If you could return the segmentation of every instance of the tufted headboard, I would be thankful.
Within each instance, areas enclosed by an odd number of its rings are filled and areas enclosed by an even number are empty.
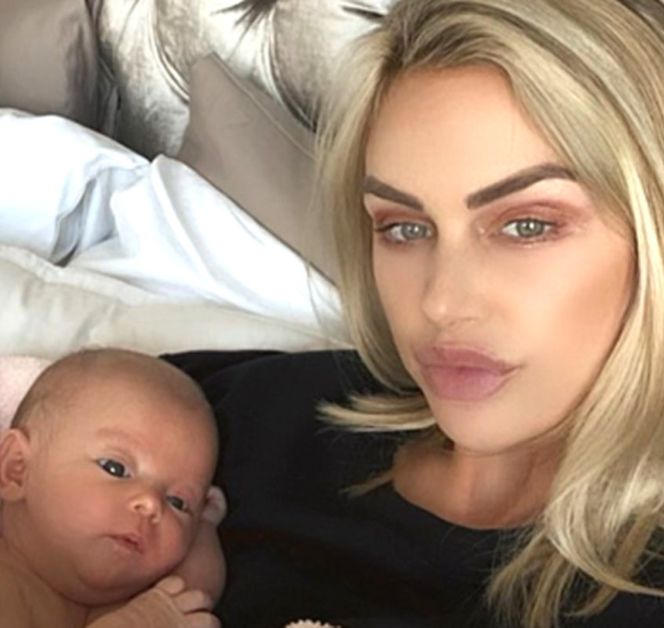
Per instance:
[[[224,61],[236,76],[249,82],[270,96],[296,120],[310,130],[316,127],[316,102],[328,80],[337,53],[351,40],[369,29],[392,4],[393,0],[191,0],[91,0],[99,45],[103,80],[100,84],[101,111],[105,122],[121,142],[148,156],[158,153],[177,154],[188,119],[191,69],[198,60],[212,53]],[[122,105],[117,109],[114,88]]]

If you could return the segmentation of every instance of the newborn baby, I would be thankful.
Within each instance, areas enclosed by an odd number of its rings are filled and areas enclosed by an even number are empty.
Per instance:
[[[157,359],[125,350],[82,351],[59,360],[42,372],[19,405],[10,428],[0,435],[0,498],[2,502],[0,550],[0,625],[15,628],[40,627],[63,628],[127,628],[214,627],[219,625],[210,610],[223,585],[224,566],[215,527],[223,514],[223,495],[209,491],[217,459],[217,430],[211,411],[197,385],[177,369]]]

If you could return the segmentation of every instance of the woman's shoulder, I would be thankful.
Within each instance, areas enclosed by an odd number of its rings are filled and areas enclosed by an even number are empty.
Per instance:
[[[346,404],[352,394],[380,391],[380,386],[370,375],[355,351],[318,351],[291,353],[271,352],[223,352],[215,351],[170,355],[165,358],[188,373],[200,384],[216,415],[226,464],[236,457],[260,459],[261,467],[293,458],[302,466],[311,455],[320,463],[324,459],[328,461],[326,468],[337,468],[356,446],[368,447],[374,444],[341,428],[334,428],[323,416],[321,403]],[[356,437],[363,441],[356,445]]]
[[[272,351],[209,351],[172,354],[162,357],[186,372],[200,384],[208,397],[213,403],[225,397],[239,395],[245,400],[254,399],[258,402],[267,395],[278,394],[282,400],[286,397],[295,402],[307,403],[324,400],[335,402],[341,401],[353,392],[378,392],[381,387],[370,374],[355,351],[330,350],[287,353]],[[260,391],[261,395],[251,395],[252,391]]]
[[[634,594],[624,592],[616,595],[608,606],[601,612],[584,620],[580,619],[570,620],[561,624],[561,628],[623,628],[627,626],[636,626],[640,628],[661,628],[664,624],[664,598],[651,595]]]

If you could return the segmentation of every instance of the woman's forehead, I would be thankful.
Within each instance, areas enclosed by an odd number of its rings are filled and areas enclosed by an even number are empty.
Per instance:
[[[436,182],[436,186],[453,185],[463,197],[521,172],[543,164],[561,164],[556,153],[537,130],[514,97],[509,83],[501,72],[489,66],[469,67],[406,74],[395,82],[384,100],[370,129],[366,151],[366,174],[389,184],[415,189],[429,182]]]

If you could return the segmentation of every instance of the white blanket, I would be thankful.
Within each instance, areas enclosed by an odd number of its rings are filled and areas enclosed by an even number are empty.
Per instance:
[[[114,344],[152,352],[204,348],[274,348],[290,350],[347,345],[333,286],[226,197],[183,164],[161,156],[151,163],[107,138],[54,116],[33,117],[10,110],[0,110],[0,245],[0,292],[4,296],[0,317],[0,353],[28,353],[53,357],[80,346]]]

